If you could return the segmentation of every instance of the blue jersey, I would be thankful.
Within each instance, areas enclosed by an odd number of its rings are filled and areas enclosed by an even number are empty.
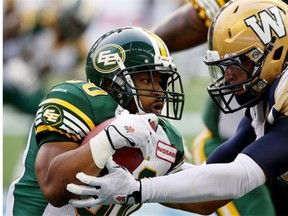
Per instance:
[[[288,171],[288,89],[288,69],[286,68],[278,78],[273,83],[265,100],[254,107],[247,110],[245,115],[241,121],[235,134],[235,135],[213,152],[208,158],[207,163],[232,162],[239,152],[244,153],[253,159],[265,172],[270,180],[280,176]]]

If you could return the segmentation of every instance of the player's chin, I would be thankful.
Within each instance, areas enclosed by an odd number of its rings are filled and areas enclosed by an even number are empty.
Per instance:
[[[148,113],[153,113],[157,115],[160,115],[162,111],[162,106],[161,108],[159,107],[151,107],[150,109],[145,112]]]

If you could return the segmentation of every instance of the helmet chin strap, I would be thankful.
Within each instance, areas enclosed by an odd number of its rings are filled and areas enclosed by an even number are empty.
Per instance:
[[[137,107],[138,112],[136,113],[141,115],[146,113],[144,111],[141,107],[143,107],[141,103],[140,99],[138,99],[137,92],[136,92],[134,83],[131,77],[128,73],[127,71],[124,72],[125,76],[125,77],[130,86],[134,87],[131,90],[133,94],[134,100]]]
[[[135,103],[138,111],[137,114],[141,114],[139,115],[145,114],[144,110],[140,107],[143,107],[141,103],[140,98],[138,101],[138,97],[136,93],[137,93],[135,89],[136,89],[133,81],[131,77],[128,72],[129,71],[125,71],[124,69],[126,69],[126,68],[123,62],[118,54],[116,56],[115,55],[116,61],[121,70],[123,70],[124,70],[123,75],[124,74],[126,79],[130,86],[132,86],[131,90],[133,94],[134,100]]]

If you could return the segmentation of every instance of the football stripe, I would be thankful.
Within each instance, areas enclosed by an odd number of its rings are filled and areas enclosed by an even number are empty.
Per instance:
[[[70,120],[66,119],[64,119],[63,122],[63,124],[59,127],[63,130],[67,131],[67,132],[78,136],[79,138],[80,139],[85,137],[86,136],[84,132],[80,128],[73,124]]]
[[[66,124],[62,124],[59,128],[64,131],[65,131],[69,134],[74,135],[76,136],[78,140],[82,140],[83,135],[81,138],[81,135],[78,134],[80,133],[78,133],[67,125]]]
[[[43,108],[42,106],[37,112],[36,114],[35,121],[36,126],[37,126],[41,123],[41,119]]]
[[[79,141],[78,137],[72,134],[67,133],[62,130],[59,129],[55,127],[46,125],[42,125],[36,128],[36,134],[37,134],[44,131],[48,130],[50,131],[54,131],[67,136],[69,138],[71,138],[76,141]]]
[[[88,127],[84,124],[83,124],[81,120],[77,118],[73,115],[67,111],[65,109],[64,112],[64,123],[68,125],[76,131],[79,131],[80,133],[80,130],[86,134],[90,131]],[[85,136],[83,133],[82,134]]]
[[[157,55],[168,57],[168,50],[166,46],[162,40],[155,34],[151,32],[148,30],[144,30],[145,35],[148,37],[152,44],[155,50],[155,51],[159,51],[159,53],[154,53]]]

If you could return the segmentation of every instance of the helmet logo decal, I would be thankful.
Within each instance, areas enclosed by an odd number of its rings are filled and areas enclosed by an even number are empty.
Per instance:
[[[114,71],[118,69],[119,67],[119,63],[116,61],[120,60],[123,62],[125,61],[125,57],[126,57],[124,49],[120,46],[116,44],[109,44],[107,45],[102,47],[98,50],[95,53],[92,58],[93,65],[97,71],[104,73],[109,73]]]
[[[281,12],[279,8],[275,6],[268,9],[269,13],[266,9],[258,14],[260,19],[257,19],[256,15],[250,17],[244,20],[247,26],[251,28],[257,35],[265,46],[267,44],[272,40],[272,31],[274,31],[276,35],[280,38],[286,36],[286,31],[284,23],[280,14]]]

